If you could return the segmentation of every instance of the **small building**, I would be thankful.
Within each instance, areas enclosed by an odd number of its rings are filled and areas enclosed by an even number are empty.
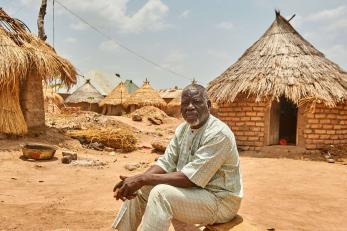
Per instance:
[[[229,125],[235,134],[239,148],[245,150],[259,150],[262,146],[280,144],[290,144],[312,149],[319,149],[329,145],[347,144],[347,73],[336,64],[329,60],[298,33],[287,20],[276,10],[276,18],[264,35],[249,48],[245,52],[239,59],[217,78],[209,83],[208,90],[211,100],[218,103],[218,117]]]
[[[79,88],[72,94],[65,99],[65,102],[68,106],[73,107],[78,107],[83,111],[87,111],[100,112],[100,109],[98,103],[105,97],[91,84],[89,79],[87,79],[84,85],[83,85]]]
[[[148,80],[146,79],[142,87],[133,92],[125,103],[126,106],[128,111],[132,112],[139,108],[143,107],[144,106],[154,106],[159,108],[160,109],[164,110],[166,106],[166,102],[161,98],[159,93],[154,89],[151,86]]]
[[[99,106],[102,108],[102,114],[107,115],[114,115],[118,116],[122,115],[126,113],[126,108],[124,107],[124,103],[129,97],[129,95],[128,90],[123,82],[121,82],[121,83],[117,85],[113,91],[107,96],[99,102]]]
[[[79,88],[83,85],[85,84],[86,79],[89,79],[89,81],[99,93],[105,97],[106,96],[111,93],[111,91],[123,80],[117,75],[108,73],[104,71],[100,70],[90,70],[82,76],[78,76],[77,79],[77,84],[70,88],[65,87],[63,86],[57,89],[57,93],[58,93],[65,99],[72,94]]]
[[[174,87],[176,88],[165,89],[159,90],[159,92],[160,96],[164,99],[167,104],[171,102],[174,99],[178,97],[181,97],[182,91],[182,89],[178,89],[178,87]]]

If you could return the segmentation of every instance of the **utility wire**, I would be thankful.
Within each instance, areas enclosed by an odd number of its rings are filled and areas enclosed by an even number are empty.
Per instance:
[[[87,25],[95,31],[97,32],[109,40],[111,40],[118,44],[119,46],[130,53],[146,62],[151,64],[162,70],[169,72],[172,74],[185,79],[191,81],[192,79],[184,75],[165,67],[164,67],[148,58],[138,53],[124,45],[110,36],[99,29],[95,26],[92,25],[82,17],[75,13],[59,1],[57,0],[55,0],[57,4],[58,4],[62,7],[68,12],[74,16]]]

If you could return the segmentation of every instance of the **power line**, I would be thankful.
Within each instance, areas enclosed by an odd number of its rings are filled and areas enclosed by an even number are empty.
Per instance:
[[[192,79],[184,75],[165,67],[164,67],[148,58],[140,54],[129,48],[110,36],[91,24],[83,18],[77,14],[75,13],[59,1],[57,0],[55,0],[56,2],[68,12],[74,16],[87,25],[95,31],[97,32],[109,40],[111,40],[115,42],[119,46],[130,53],[146,62],[155,66],[158,68],[171,73],[172,74],[177,76],[188,80],[192,80]]]

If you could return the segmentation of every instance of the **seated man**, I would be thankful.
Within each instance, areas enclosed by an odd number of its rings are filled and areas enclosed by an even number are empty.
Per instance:
[[[197,84],[193,84],[184,88],[181,100],[181,113],[186,122],[179,125],[173,137],[164,154],[145,173],[129,177],[120,176],[121,181],[114,187],[114,198],[125,200],[112,226],[119,231],[136,231],[142,220],[142,231],[168,231],[172,218],[188,224],[203,224],[224,223],[229,221],[237,214],[243,194],[238,152],[234,136],[228,126],[210,114],[209,110],[211,105],[205,88]]]

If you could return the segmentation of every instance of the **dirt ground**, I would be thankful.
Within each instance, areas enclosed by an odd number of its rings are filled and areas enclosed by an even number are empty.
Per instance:
[[[146,122],[135,122],[125,117],[118,117],[119,121],[127,124],[139,130],[139,150],[126,154],[91,150],[76,146],[74,142],[58,132],[53,130],[42,136],[15,140],[0,140],[0,230],[109,230],[113,220],[121,205],[121,201],[115,201],[112,196],[112,189],[120,174],[125,175],[131,175],[144,171],[147,165],[153,163],[158,154],[152,152],[149,147],[152,140],[170,136],[175,127],[180,121],[172,120],[161,126],[150,125]],[[346,218],[347,194],[347,166],[339,163],[331,164],[321,161],[296,160],[285,158],[256,158],[248,155],[241,157],[245,196],[239,214],[258,226],[262,231],[272,228],[279,230],[298,231],[302,230],[339,231],[347,230]],[[27,161],[20,159],[21,153],[19,145],[29,141],[43,141],[47,143],[69,145],[70,149],[77,148],[79,157],[97,159],[105,163],[105,166],[96,166],[90,167],[61,164],[61,150],[57,151],[55,159],[48,161]],[[145,163],[138,169],[131,172],[123,168],[128,162],[135,163]]]

